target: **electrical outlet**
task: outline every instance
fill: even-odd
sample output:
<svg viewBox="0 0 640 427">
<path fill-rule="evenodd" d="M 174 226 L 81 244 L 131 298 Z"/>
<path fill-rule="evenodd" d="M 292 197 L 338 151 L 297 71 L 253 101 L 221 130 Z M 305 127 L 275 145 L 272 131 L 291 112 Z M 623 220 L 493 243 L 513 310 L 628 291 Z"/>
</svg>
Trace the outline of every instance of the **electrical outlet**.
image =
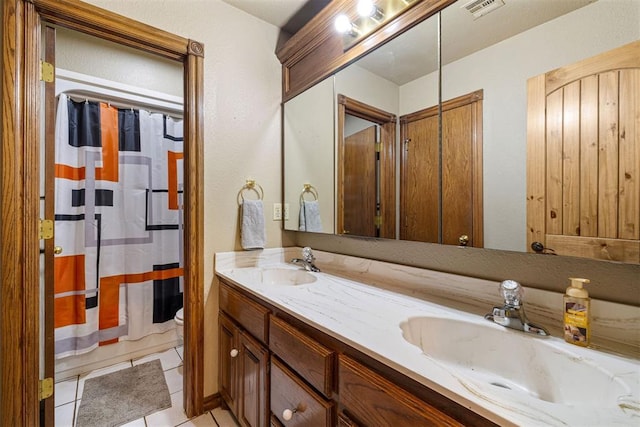
<svg viewBox="0 0 640 427">
<path fill-rule="evenodd" d="M 280 203 L 274 203 L 273 206 L 273 219 L 274 221 L 278 220 L 282 220 L 282 204 Z"/>
<path fill-rule="evenodd" d="M 290 204 L 286 203 L 284 205 L 284 218 L 285 220 L 289 220 L 289 205 Z"/>
</svg>

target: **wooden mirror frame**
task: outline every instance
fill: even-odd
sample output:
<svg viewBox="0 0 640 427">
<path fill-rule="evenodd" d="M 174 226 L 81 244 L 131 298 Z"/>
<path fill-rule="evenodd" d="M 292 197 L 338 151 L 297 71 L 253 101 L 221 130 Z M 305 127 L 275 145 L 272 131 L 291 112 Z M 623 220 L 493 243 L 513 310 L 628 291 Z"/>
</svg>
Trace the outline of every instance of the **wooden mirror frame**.
<svg viewBox="0 0 640 427">
<path fill-rule="evenodd" d="M 201 43 L 181 37 L 77 0 L 4 0 L 2 4 L 2 128 L 0 153 L 1 169 L 0 206 L 1 212 L 0 241 L 0 425 L 38 425 L 40 412 L 38 395 L 39 377 L 39 242 L 38 221 L 40 216 L 39 183 L 41 107 L 40 71 L 41 25 L 43 21 L 182 62 L 184 66 L 184 108 L 185 196 L 184 219 L 185 228 L 184 305 L 185 309 L 184 408 L 189 418 L 203 412 L 203 332 L 204 324 L 203 263 L 204 239 L 202 234 L 204 209 L 203 186 L 203 79 L 204 48 Z"/>
</svg>

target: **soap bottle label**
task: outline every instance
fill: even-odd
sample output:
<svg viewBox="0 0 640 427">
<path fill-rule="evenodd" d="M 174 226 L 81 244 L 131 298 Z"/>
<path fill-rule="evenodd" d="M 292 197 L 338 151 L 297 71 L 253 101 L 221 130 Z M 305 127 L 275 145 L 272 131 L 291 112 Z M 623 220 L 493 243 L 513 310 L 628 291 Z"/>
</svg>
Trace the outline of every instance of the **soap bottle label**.
<svg viewBox="0 0 640 427">
<path fill-rule="evenodd" d="M 565 340 L 576 343 L 586 343 L 587 339 L 588 319 L 586 306 L 577 302 L 565 302 L 564 325 L 564 332 Z"/>
</svg>

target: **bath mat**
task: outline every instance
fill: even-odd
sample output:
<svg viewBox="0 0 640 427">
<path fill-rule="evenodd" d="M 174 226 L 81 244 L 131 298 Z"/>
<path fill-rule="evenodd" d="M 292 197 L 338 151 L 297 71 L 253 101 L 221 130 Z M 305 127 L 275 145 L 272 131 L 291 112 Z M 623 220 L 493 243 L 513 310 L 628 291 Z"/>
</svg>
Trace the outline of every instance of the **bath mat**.
<svg viewBox="0 0 640 427">
<path fill-rule="evenodd" d="M 93 427 L 106 426 L 112 427 L 121 425 L 161 410 L 171 407 L 171 400 L 160 360 L 154 360 L 146 363 L 98 377 L 87 379 L 85 382 L 76 424 L 78 426 L 89 426 Z"/>
</svg>

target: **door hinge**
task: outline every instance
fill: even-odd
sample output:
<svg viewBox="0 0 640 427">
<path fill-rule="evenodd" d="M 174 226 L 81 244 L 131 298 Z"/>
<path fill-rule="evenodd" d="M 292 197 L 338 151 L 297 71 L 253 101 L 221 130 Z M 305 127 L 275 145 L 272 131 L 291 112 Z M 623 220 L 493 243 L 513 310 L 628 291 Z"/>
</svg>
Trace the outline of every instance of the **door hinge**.
<svg viewBox="0 0 640 427">
<path fill-rule="evenodd" d="M 54 67 L 52 64 L 44 61 L 41 61 L 41 67 L 40 80 L 49 83 L 53 82 L 55 74 Z"/>
<path fill-rule="evenodd" d="M 47 240 L 53 238 L 54 232 L 54 225 L 53 220 L 41 219 L 39 221 L 39 240 Z"/>
<path fill-rule="evenodd" d="M 376 142 L 375 145 L 375 152 L 380 153 L 382 150 L 382 143 L 380 142 Z"/>
<path fill-rule="evenodd" d="M 54 385 L 53 378 L 49 377 L 50 378 L 46 378 L 39 381 L 39 400 L 43 400 L 48 398 L 52 396 L 53 395 Z"/>
<path fill-rule="evenodd" d="M 382 224 L 382 216 L 380 215 L 376 215 L 374 219 L 374 223 L 377 228 L 380 228 Z"/>
<path fill-rule="evenodd" d="M 403 141 L 404 146 L 404 150 L 407 151 L 409 150 L 409 143 L 412 141 L 410 140 L 412 139 L 408 138 Z"/>
</svg>

